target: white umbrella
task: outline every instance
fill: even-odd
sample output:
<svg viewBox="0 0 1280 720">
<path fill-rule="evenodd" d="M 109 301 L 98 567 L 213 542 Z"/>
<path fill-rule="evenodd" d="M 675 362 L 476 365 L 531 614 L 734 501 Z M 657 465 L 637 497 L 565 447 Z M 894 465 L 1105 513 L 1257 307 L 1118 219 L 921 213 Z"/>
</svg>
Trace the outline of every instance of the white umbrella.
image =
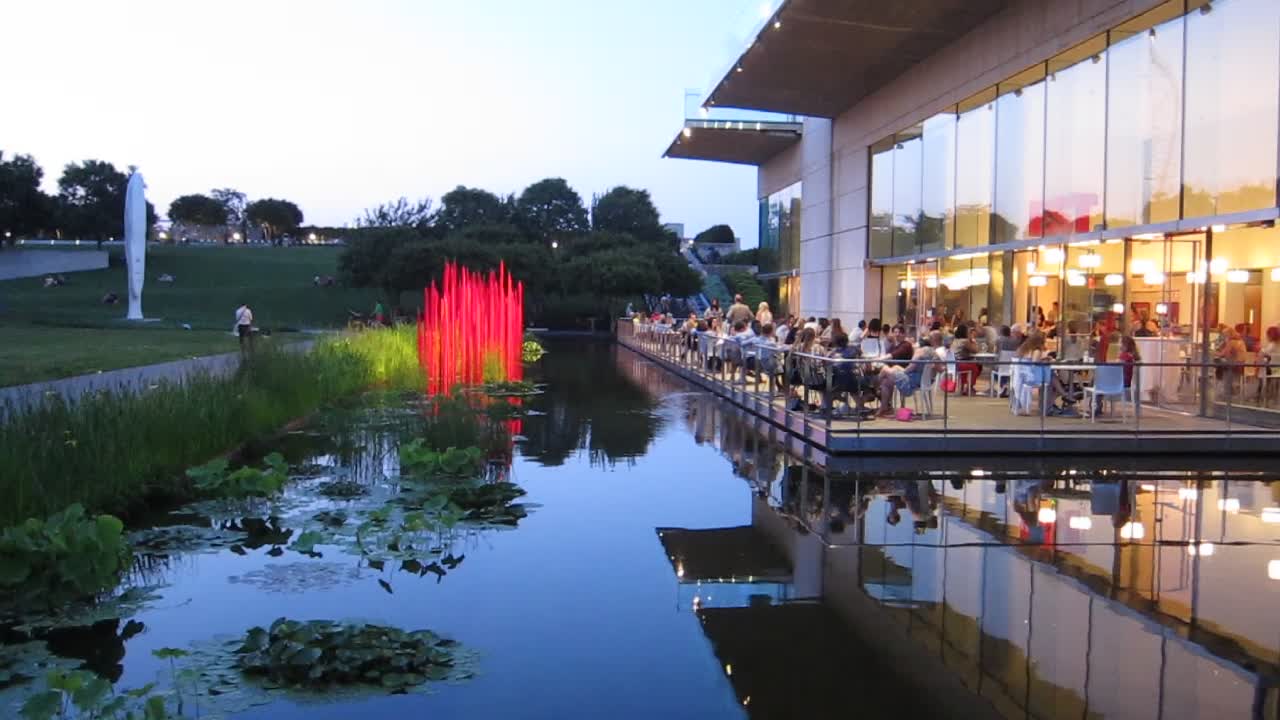
<svg viewBox="0 0 1280 720">
<path fill-rule="evenodd" d="M 143 320 L 141 299 L 145 276 L 146 233 L 146 202 L 144 192 L 145 185 L 140 173 L 134 172 L 128 182 L 125 201 L 124 234 L 126 260 L 129 276 L 129 302 L 126 320 Z"/>
</svg>

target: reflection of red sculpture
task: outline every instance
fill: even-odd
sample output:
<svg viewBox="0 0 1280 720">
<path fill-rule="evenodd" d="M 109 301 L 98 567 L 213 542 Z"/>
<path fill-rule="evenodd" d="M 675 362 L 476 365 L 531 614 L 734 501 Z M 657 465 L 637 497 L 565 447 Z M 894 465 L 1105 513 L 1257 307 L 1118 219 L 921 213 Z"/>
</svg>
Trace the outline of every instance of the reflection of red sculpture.
<svg viewBox="0 0 1280 720">
<path fill-rule="evenodd" d="M 502 264 L 498 270 L 482 275 L 447 261 L 439 288 L 435 282 L 424 291 L 425 310 L 418 323 L 419 359 L 427 378 L 429 394 L 448 394 L 453 386 L 459 384 L 479 384 L 488 380 L 519 380 L 522 376 L 521 348 L 523 339 L 523 283 L 513 280 Z"/>
</svg>

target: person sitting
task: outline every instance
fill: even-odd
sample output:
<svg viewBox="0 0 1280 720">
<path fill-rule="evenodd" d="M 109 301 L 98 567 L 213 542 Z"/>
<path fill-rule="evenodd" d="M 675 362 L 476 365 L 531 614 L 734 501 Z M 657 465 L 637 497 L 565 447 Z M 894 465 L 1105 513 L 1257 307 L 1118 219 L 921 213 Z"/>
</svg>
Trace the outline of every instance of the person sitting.
<svg viewBox="0 0 1280 720">
<path fill-rule="evenodd" d="M 1218 366 L 1215 373 L 1218 378 L 1224 381 L 1224 390 L 1229 394 L 1234 391 L 1235 384 L 1239 379 L 1246 361 L 1247 349 L 1239 332 L 1231 328 L 1227 328 L 1224 334 L 1226 339 L 1214 357 L 1214 361 Z"/>
<path fill-rule="evenodd" d="M 905 366 L 894 364 L 887 364 L 881 369 L 879 377 L 880 391 L 880 405 L 879 416 L 890 417 L 894 416 L 893 397 L 895 389 L 903 396 L 904 400 L 921 387 L 924 370 L 931 363 L 937 364 L 938 360 L 935 350 L 931 344 L 936 338 L 940 343 L 940 335 L 931 334 L 930 339 L 914 351 L 909 363 Z"/>
<path fill-rule="evenodd" d="M 974 361 L 974 357 L 979 351 L 976 343 L 970 336 L 970 328 L 965 324 L 961 324 L 956 327 L 954 339 L 951 346 L 955 359 L 959 385 L 959 394 L 964 395 L 971 395 L 976 394 L 976 383 L 981 371 L 981 365 Z"/>
<path fill-rule="evenodd" d="M 1046 337 L 1044 333 L 1034 331 L 1017 350 L 1017 356 L 1022 362 L 1034 364 L 1030 380 L 1033 385 L 1040 386 L 1046 395 L 1043 400 L 1047 407 L 1046 415 L 1056 416 L 1079 417 L 1078 413 L 1070 406 L 1073 401 L 1071 394 L 1059 376 L 1051 370 L 1050 364 L 1054 361 L 1052 355 L 1046 351 Z M 1059 408 L 1056 403 L 1060 397 L 1063 401 L 1063 407 Z"/>
<path fill-rule="evenodd" d="M 850 343 L 859 346 L 867 327 L 867 320 L 859 320 L 857 324 L 856 328 L 850 337 Z"/>
<path fill-rule="evenodd" d="M 832 364 L 832 390 L 834 394 L 847 394 L 855 400 L 857 413 L 865 414 L 865 395 L 874 386 L 863 371 L 863 365 L 853 362 L 837 362 Z M 848 335 L 841 333 L 833 338 L 833 349 L 828 355 L 834 359 L 845 360 L 855 360 L 861 357 L 860 348 L 851 344 Z"/>
<path fill-rule="evenodd" d="M 859 345 L 863 357 L 877 358 L 886 354 L 886 349 L 881 335 L 882 329 L 882 324 L 880 318 L 873 318 L 868 324 L 865 332 Z"/>
<path fill-rule="evenodd" d="M 889 331 L 889 336 L 884 344 L 886 351 L 883 358 L 887 364 L 906 366 L 913 356 L 914 347 L 907 335 L 905 326 L 900 323 L 894 325 Z"/>
</svg>

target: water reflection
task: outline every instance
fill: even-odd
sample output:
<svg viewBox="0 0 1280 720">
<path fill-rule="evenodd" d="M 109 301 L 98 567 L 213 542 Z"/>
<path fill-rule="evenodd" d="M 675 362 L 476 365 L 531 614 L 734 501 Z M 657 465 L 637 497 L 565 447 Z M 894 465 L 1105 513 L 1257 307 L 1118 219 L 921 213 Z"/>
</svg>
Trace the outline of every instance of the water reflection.
<svg viewBox="0 0 1280 720">
<path fill-rule="evenodd" d="M 657 412 L 657 402 L 644 387 L 664 384 L 658 374 L 665 375 L 669 384 L 671 375 L 653 367 L 653 376 L 645 379 L 645 385 L 639 385 L 617 376 L 615 353 L 626 352 L 610 344 L 592 340 L 549 342 L 548 353 L 531 373 L 531 381 L 548 384 L 554 391 L 531 398 L 528 405 L 533 414 L 523 425 L 524 440 L 519 443 L 522 456 L 548 466 L 558 466 L 580 451 L 586 451 L 592 465 L 610 465 L 620 460 L 630 460 L 644 455 L 662 426 L 662 418 Z"/>
<path fill-rule="evenodd" d="M 1187 472 L 1098 469 L 1093 463 L 1059 467 L 1032 478 L 1027 471 L 979 469 L 848 475 L 828 474 L 783 451 L 766 430 L 719 399 L 691 393 L 678 399 L 685 420 L 698 442 L 715 446 L 741 478 L 751 499 L 750 525 L 656 529 L 677 582 L 677 608 L 695 613 L 740 701 L 752 717 L 802 716 L 798 709 L 824 716 L 840 707 L 837 696 L 814 701 L 806 692 L 833 691 L 849 679 L 851 663 L 898 668 L 871 698 L 895 687 L 908 694 L 928 691 L 936 705 L 917 710 L 974 717 L 1280 717 L 1280 483 L 1275 473 Z"/>
</svg>

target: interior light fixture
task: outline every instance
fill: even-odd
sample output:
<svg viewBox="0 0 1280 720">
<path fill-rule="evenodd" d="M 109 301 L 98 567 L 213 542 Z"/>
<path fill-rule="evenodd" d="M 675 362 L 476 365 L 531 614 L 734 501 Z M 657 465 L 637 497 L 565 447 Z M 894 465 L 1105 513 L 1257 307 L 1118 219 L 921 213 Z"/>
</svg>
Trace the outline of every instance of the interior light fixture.
<svg viewBox="0 0 1280 720">
<path fill-rule="evenodd" d="M 1227 228 L 1225 224 L 1215 224 L 1210 227 L 1214 233 L 1220 233 L 1225 232 Z"/>
<path fill-rule="evenodd" d="M 781 21 L 780 19 L 775 21 L 773 25 L 774 29 L 780 29 L 782 25 Z"/>
<path fill-rule="evenodd" d="M 925 287 L 932 289 L 938 287 L 938 279 L 935 277 L 928 277 L 925 281 Z"/>
<path fill-rule="evenodd" d="M 1227 271 L 1229 264 L 1228 259 L 1223 257 L 1217 257 L 1212 259 L 1209 265 L 1209 270 L 1212 275 L 1219 275 Z"/>
<path fill-rule="evenodd" d="M 1056 509 L 1049 507 L 1042 507 L 1038 510 L 1037 517 L 1038 522 L 1044 524 L 1051 524 L 1056 522 Z"/>
<path fill-rule="evenodd" d="M 1178 497 L 1183 500 L 1196 500 L 1198 496 L 1198 491 L 1196 488 L 1188 487 L 1183 487 L 1178 489 Z"/>
<path fill-rule="evenodd" d="M 913 289 L 915 286 L 915 282 L 912 280 L 902 280 L 900 284 L 901 289 Z"/>
<path fill-rule="evenodd" d="M 1133 522 L 1127 522 L 1120 530 L 1120 535 L 1122 539 L 1129 540 L 1142 540 L 1145 536 L 1145 528 L 1141 523 Z"/>
<path fill-rule="evenodd" d="M 1210 542 L 1201 542 L 1198 546 L 1194 543 L 1188 544 L 1187 549 L 1188 555 L 1206 557 L 1214 555 L 1215 545 Z"/>
<path fill-rule="evenodd" d="M 1217 501 L 1217 506 L 1218 510 L 1230 513 L 1238 513 L 1241 506 L 1239 498 L 1222 498 Z"/>
<path fill-rule="evenodd" d="M 1112 273 L 1107 275 L 1104 279 L 1105 285 L 1111 287 L 1116 287 L 1124 285 L 1124 275 Z"/>
<path fill-rule="evenodd" d="M 1144 282 L 1149 285 L 1162 285 L 1165 281 L 1166 278 L 1163 272 L 1156 271 L 1155 271 L 1144 274 Z"/>
<path fill-rule="evenodd" d="M 1030 277 L 1028 282 L 1031 287 L 1043 287 L 1047 285 L 1047 278 L 1042 275 L 1035 275 Z"/>
<path fill-rule="evenodd" d="M 1264 523 L 1275 524 L 1280 524 L 1280 507 L 1269 507 L 1263 509 L 1261 512 L 1261 518 Z"/>
<path fill-rule="evenodd" d="M 1205 271 L 1191 271 L 1186 274 L 1186 282 L 1189 284 L 1204 284 L 1207 280 Z"/>
<path fill-rule="evenodd" d="M 1124 303 L 1114 303 L 1111 308 L 1114 313 L 1120 314 L 1124 312 L 1125 308 Z"/>
<path fill-rule="evenodd" d="M 1268 578 L 1275 580 L 1280 580 L 1280 559 L 1272 560 L 1268 563 Z"/>
<path fill-rule="evenodd" d="M 1101 254 L 1090 252 L 1081 256 L 1079 260 L 1080 267 L 1088 269 L 1097 268 L 1101 266 L 1103 260 Z"/>
<path fill-rule="evenodd" d="M 686 126 L 682 132 L 683 137 L 687 138 L 691 137 L 692 133 L 692 128 Z"/>
<path fill-rule="evenodd" d="M 1072 287 L 1080 287 L 1086 285 L 1086 278 L 1081 274 L 1077 272 L 1069 272 L 1067 275 L 1067 284 Z"/>
<path fill-rule="evenodd" d="M 1068 524 L 1071 529 L 1078 530 L 1090 530 L 1092 527 L 1092 518 L 1088 516 L 1071 516 L 1069 520 Z"/>
<path fill-rule="evenodd" d="M 1060 248 L 1054 247 L 1045 251 L 1045 257 L 1047 263 L 1054 264 L 1061 263 L 1064 258 L 1064 251 Z"/>
<path fill-rule="evenodd" d="M 1036 271 L 1036 265 L 1035 261 L 1028 261 L 1026 266 L 1027 274 L 1034 274 Z M 1278 267 L 1277 270 L 1280 270 Z"/>
<path fill-rule="evenodd" d="M 1280 282 L 1280 266 L 1272 269 L 1270 273 L 1270 277 L 1271 281 L 1276 282 Z"/>
<path fill-rule="evenodd" d="M 1158 315 L 1166 315 L 1168 312 L 1168 308 L 1167 304 L 1163 303 L 1158 303 L 1155 308 Z"/>
<path fill-rule="evenodd" d="M 1135 259 L 1130 262 L 1130 271 L 1135 275 L 1144 275 L 1153 272 L 1155 268 L 1153 261 L 1142 259 Z"/>
<path fill-rule="evenodd" d="M 1239 269 L 1228 271 L 1227 276 L 1228 283 L 1241 284 L 1248 283 L 1250 278 L 1249 270 Z"/>
</svg>

